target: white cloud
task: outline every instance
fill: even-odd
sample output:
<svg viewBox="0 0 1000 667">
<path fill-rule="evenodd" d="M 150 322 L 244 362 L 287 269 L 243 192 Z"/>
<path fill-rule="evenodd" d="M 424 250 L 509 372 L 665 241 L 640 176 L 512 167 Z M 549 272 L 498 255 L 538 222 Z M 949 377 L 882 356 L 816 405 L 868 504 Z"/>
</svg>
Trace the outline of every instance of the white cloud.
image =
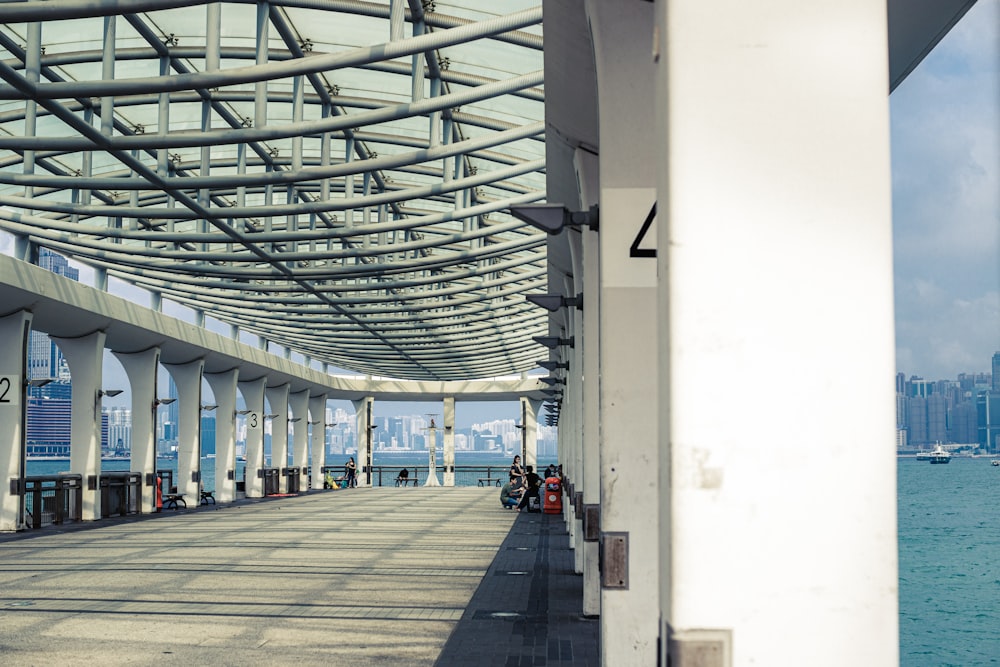
<svg viewBox="0 0 1000 667">
<path fill-rule="evenodd" d="M 988 371 L 991 354 L 1000 348 L 1000 121 L 1000 0 L 981 0 L 892 95 L 893 200 L 896 285 L 897 370 L 917 375 L 930 379 L 953 378 L 959 373 Z"/>
</svg>

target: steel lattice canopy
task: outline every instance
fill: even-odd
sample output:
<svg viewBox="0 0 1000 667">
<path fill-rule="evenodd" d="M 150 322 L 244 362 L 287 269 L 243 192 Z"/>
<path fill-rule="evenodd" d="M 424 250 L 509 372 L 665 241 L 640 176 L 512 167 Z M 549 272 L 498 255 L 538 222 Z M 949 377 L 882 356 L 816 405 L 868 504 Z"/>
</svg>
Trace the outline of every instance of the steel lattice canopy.
<svg viewBox="0 0 1000 667">
<path fill-rule="evenodd" d="M 517 2 L 362 2 L 303 0 L 204 2 L 189 0 L 50 0 L 0 4 L 0 228 L 149 292 L 152 304 L 173 303 L 331 366 L 379 376 L 434 380 L 483 378 L 526 371 L 534 367 L 540 348 L 531 338 L 548 332 L 546 313 L 523 298 L 546 289 L 546 235 L 511 217 L 509 207 L 545 200 L 541 6 Z"/>
</svg>

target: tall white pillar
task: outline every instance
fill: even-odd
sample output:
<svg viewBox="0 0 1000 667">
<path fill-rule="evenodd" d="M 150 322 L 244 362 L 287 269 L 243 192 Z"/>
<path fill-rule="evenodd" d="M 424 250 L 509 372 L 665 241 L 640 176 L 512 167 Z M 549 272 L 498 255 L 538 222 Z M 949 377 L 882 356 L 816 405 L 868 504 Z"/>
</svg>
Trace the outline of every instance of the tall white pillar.
<svg viewBox="0 0 1000 667">
<path fill-rule="evenodd" d="M 538 420 L 538 415 L 541 405 L 541 401 L 522 396 L 520 398 L 522 417 L 523 435 L 525 446 L 524 466 L 531 465 L 535 473 L 539 472 L 537 458 Z"/>
<path fill-rule="evenodd" d="M 311 469 L 312 489 L 320 490 L 324 489 L 324 478 L 322 469 L 326 464 L 326 439 L 327 433 L 326 410 L 328 397 L 325 393 L 317 396 L 311 396 L 309 400 L 309 414 L 312 427 L 310 442 L 311 456 L 309 463 Z"/>
<path fill-rule="evenodd" d="M 245 406 L 246 447 L 245 492 L 247 498 L 259 498 L 264 496 L 263 473 L 265 468 L 264 451 L 264 406 L 266 377 L 261 377 L 256 379 L 238 382 L 238 388 L 243 397 Z"/>
<path fill-rule="evenodd" d="M 288 405 L 289 387 L 287 383 L 276 387 L 266 387 L 265 394 L 270 411 L 271 449 L 271 467 L 279 469 L 279 493 L 288 493 L 287 477 L 282 472 L 288 465 Z"/>
<path fill-rule="evenodd" d="M 215 413 L 216 417 L 215 448 L 215 487 L 214 496 L 217 503 L 227 503 L 235 500 L 236 478 L 236 399 L 239 371 L 237 367 L 226 371 L 215 373 L 206 373 L 204 376 L 212 390 L 217 407 Z"/>
<path fill-rule="evenodd" d="M 374 427 L 372 423 L 374 397 L 365 397 L 364 398 L 352 401 L 355 410 L 358 442 L 357 446 L 358 486 L 372 486 L 374 480 L 371 468 L 373 435 L 372 431 Z"/>
<path fill-rule="evenodd" d="M 582 613 L 589 618 L 600 615 L 599 552 L 594 526 L 587 534 L 584 524 L 588 509 L 593 520 L 600 502 L 599 456 L 600 412 L 598 372 L 600 331 L 599 326 L 600 302 L 599 294 L 600 260 L 597 233 L 589 228 L 570 231 L 569 245 L 574 276 L 566 280 L 566 289 L 572 296 L 583 296 L 583 309 L 565 308 L 566 330 L 576 340 L 575 347 L 569 350 L 570 366 L 566 376 L 573 379 L 567 389 L 567 401 L 572 407 L 573 427 L 575 446 L 575 467 L 569 500 L 573 519 L 570 535 L 575 549 L 575 568 L 583 577 Z M 598 164 L 583 151 L 577 151 L 574 161 L 578 182 L 584 185 L 579 209 L 588 209 L 590 204 L 597 203 Z"/>
<path fill-rule="evenodd" d="M 115 357 L 120 361 L 128 377 L 131 393 L 132 433 L 130 455 L 130 471 L 141 473 L 142 482 L 141 503 L 143 513 L 156 513 L 155 491 L 156 455 L 157 374 L 159 365 L 160 350 L 157 346 L 137 353 L 114 352 Z"/>
<path fill-rule="evenodd" d="M 200 441 L 202 409 L 202 374 L 204 366 L 204 359 L 198 359 L 184 364 L 164 364 L 164 368 L 169 372 L 177 388 L 178 398 L 178 422 L 177 477 L 175 481 L 177 492 L 186 496 L 186 501 L 195 504 L 199 502 L 201 486 L 201 445 Z"/>
<path fill-rule="evenodd" d="M 308 413 L 309 391 L 304 390 L 289 395 L 289 403 L 294 421 L 292 423 L 292 462 L 290 466 L 298 470 L 300 484 L 300 491 L 306 492 L 308 484 L 308 449 L 309 417 Z"/>
<path fill-rule="evenodd" d="M 599 251 L 599 364 L 600 467 L 594 480 L 600 491 L 592 497 L 599 503 L 601 652 L 603 665 L 656 664 L 659 603 L 658 597 L 659 555 L 657 483 L 659 460 L 657 432 L 657 287 L 655 231 L 651 229 L 656 198 L 657 153 L 649 132 L 654 128 L 653 4 L 625 0 L 589 1 L 587 6 L 593 33 L 600 126 L 600 230 L 597 235 Z M 594 265 L 585 242 L 587 293 L 593 291 L 590 268 Z M 594 538 L 597 530 L 585 524 L 584 531 Z M 587 379 L 596 375 L 585 368 Z M 590 322 L 586 301 L 584 316 Z"/>
<path fill-rule="evenodd" d="M 26 422 L 27 343 L 32 317 L 30 312 L 20 311 L 0 318 L 0 347 L 8 352 L 0 357 L 0 423 L 5 425 L 0 431 L 0 511 L 0 532 L 16 531 L 24 528 L 25 503 L 23 493 L 26 470 L 25 432 Z"/>
<path fill-rule="evenodd" d="M 443 425 L 444 429 L 443 442 L 443 463 L 444 467 L 443 480 L 443 486 L 450 487 L 455 485 L 455 405 L 455 400 L 454 396 L 446 396 L 443 400 Z"/>
<path fill-rule="evenodd" d="M 660 355 L 662 442 L 670 462 L 663 465 L 661 506 L 669 515 L 665 534 L 663 631 L 673 665 L 687 664 L 708 647 L 730 656 L 733 665 L 898 665 L 897 542 L 895 478 L 894 354 L 886 4 L 856 0 L 762 0 L 758 2 L 678 0 L 656 5 L 659 55 L 656 76 L 657 151 L 664 159 L 659 172 Z M 719 378 L 737 378 L 749 388 L 736 396 L 719 392 Z M 781 425 L 775 426 L 775 398 L 780 396 Z"/>
<path fill-rule="evenodd" d="M 70 369 L 72 380 L 71 415 L 70 472 L 82 475 L 82 499 L 81 520 L 97 520 L 101 518 L 99 479 L 101 468 L 101 440 L 102 370 L 105 333 L 100 331 L 77 338 L 52 338 L 63 354 Z"/>
</svg>

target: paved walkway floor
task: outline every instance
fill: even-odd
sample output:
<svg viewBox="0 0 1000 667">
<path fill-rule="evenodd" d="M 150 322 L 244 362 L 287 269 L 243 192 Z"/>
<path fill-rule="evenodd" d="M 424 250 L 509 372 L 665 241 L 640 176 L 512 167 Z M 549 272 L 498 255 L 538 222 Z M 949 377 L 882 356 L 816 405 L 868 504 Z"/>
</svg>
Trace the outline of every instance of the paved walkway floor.
<svg viewBox="0 0 1000 667">
<path fill-rule="evenodd" d="M 335 491 L 61 527 L 0 537 L 0 664 L 68 665 L 72 664 L 306 665 L 585 665 L 596 664 L 596 623 L 578 618 L 581 596 L 560 517 L 514 513 L 500 509 L 495 490 L 459 487 Z M 577 626 L 586 628 L 592 648 L 572 633 Z M 479 649 L 474 659 L 468 651 L 469 641 Z"/>
<path fill-rule="evenodd" d="M 527 667 L 556 666 L 595 667 L 600 664 L 598 620 L 581 617 L 582 577 L 573 573 L 573 557 L 562 516 L 521 512 L 436 663 L 436 667 Z"/>
</svg>

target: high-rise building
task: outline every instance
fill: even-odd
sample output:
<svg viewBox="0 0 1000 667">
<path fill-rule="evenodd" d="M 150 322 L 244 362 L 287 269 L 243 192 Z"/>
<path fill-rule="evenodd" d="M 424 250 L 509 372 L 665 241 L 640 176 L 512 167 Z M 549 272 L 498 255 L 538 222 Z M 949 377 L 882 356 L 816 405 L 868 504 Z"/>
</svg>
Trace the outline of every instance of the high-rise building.
<svg viewBox="0 0 1000 667">
<path fill-rule="evenodd" d="M 994 353 L 992 360 L 992 382 L 991 384 L 993 392 L 1000 394 L 1000 350 Z"/>
<path fill-rule="evenodd" d="M 909 416 L 908 425 L 908 440 L 911 445 L 920 445 L 928 443 L 927 422 L 927 398 L 913 397 L 908 400 L 908 412 Z"/>
<path fill-rule="evenodd" d="M 977 423 L 977 431 L 979 446 L 991 454 L 1000 453 L 1000 393 L 987 390 L 979 393 L 976 401 Z"/>
</svg>

